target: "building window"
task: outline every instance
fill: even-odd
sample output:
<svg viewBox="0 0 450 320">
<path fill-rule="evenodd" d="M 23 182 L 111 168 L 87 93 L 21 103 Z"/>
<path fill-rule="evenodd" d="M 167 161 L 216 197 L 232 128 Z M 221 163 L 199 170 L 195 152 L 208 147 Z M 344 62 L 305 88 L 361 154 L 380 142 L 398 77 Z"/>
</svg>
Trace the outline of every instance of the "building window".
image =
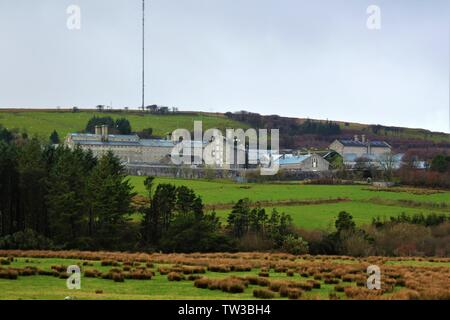
<svg viewBox="0 0 450 320">
<path fill-rule="evenodd" d="M 317 162 L 317 158 L 313 158 L 312 162 L 312 166 L 313 168 L 317 168 L 317 164 L 318 166 Z"/>
</svg>

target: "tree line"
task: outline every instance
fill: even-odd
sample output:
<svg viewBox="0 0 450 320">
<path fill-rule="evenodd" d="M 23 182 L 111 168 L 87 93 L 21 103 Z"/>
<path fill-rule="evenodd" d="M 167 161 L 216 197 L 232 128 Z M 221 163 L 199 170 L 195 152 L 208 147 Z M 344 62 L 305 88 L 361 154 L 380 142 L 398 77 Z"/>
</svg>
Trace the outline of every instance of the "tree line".
<svg viewBox="0 0 450 320">
<path fill-rule="evenodd" d="M 45 244 L 51 243 L 58 248 L 68 248 L 87 249 L 108 247 L 113 249 L 126 224 L 127 218 L 131 211 L 132 188 L 119 161 L 111 152 L 97 160 L 90 151 L 84 151 L 80 149 L 71 150 L 63 146 L 55 147 L 49 144 L 44 144 L 34 139 L 0 139 L 0 236 L 4 237 L 26 232 L 35 236 L 28 241 L 43 239 Z M 34 243 L 38 248 L 41 243 Z"/>
<path fill-rule="evenodd" d="M 280 129 L 280 139 L 281 147 L 286 148 L 294 148 L 310 146 L 313 147 L 324 147 L 329 145 L 330 141 L 341 133 L 341 128 L 339 124 L 331 121 L 317 121 L 309 119 L 302 122 L 294 118 L 283 117 L 276 115 L 265 116 L 255 113 L 244 111 L 232 113 L 228 112 L 225 114 L 228 118 L 248 124 L 251 127 L 257 129 Z"/>
<path fill-rule="evenodd" d="M 95 127 L 104 125 L 108 126 L 108 130 L 109 134 L 116 134 L 129 135 L 134 133 L 138 135 L 138 136 L 143 139 L 160 138 L 153 135 L 153 128 L 146 128 L 141 131 L 135 132 L 133 130 L 130 121 L 126 118 L 119 118 L 115 120 L 109 116 L 100 117 L 98 116 L 94 116 L 89 119 L 83 132 L 94 134 L 95 132 Z M 54 144 L 56 140 L 53 133 L 50 139 Z"/>
</svg>

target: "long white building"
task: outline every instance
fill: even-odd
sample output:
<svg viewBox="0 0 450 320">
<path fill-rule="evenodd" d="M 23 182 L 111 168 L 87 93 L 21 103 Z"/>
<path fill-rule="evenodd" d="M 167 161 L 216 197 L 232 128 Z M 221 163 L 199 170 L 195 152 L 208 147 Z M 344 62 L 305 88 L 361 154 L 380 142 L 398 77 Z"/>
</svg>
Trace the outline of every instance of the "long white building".
<svg viewBox="0 0 450 320">
<path fill-rule="evenodd" d="M 141 139 L 136 135 L 113 135 L 109 134 L 107 125 L 95 128 L 95 134 L 88 134 L 72 133 L 67 136 L 65 143 L 68 147 L 73 148 L 77 146 L 85 150 L 91 150 L 96 157 L 101 156 L 111 151 L 124 162 L 131 163 L 139 163 L 160 164 L 170 161 L 170 154 L 175 145 L 173 141 L 169 140 L 153 139 Z"/>
</svg>

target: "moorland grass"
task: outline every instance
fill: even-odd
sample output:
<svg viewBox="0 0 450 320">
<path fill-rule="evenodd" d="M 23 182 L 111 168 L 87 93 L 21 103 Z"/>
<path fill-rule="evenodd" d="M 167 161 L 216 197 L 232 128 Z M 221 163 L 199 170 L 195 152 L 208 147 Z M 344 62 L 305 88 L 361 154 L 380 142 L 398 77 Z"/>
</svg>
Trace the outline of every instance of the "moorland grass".
<svg viewBox="0 0 450 320">
<path fill-rule="evenodd" d="M 139 254 L 96 252 L 1 251 L 0 256 L 7 257 L 11 264 L 0 268 L 0 299 L 63 299 L 67 296 L 83 299 L 250 299 L 258 298 L 295 299 L 392 299 L 426 298 L 444 299 L 450 296 L 449 282 L 450 268 L 450 260 L 442 258 L 389 258 L 379 257 L 357 258 L 334 256 L 303 256 L 299 257 L 283 254 L 256 253 L 172 255 L 156 254 L 151 255 Z M 367 263 L 381 264 L 383 271 L 383 290 L 376 294 L 366 291 L 364 284 Z M 67 273 L 56 271 L 73 264 L 80 265 L 83 273 L 81 290 L 68 290 L 65 284 Z M 250 271 L 232 271 L 234 265 L 242 265 L 244 262 L 251 266 Z M 135 278 L 130 276 L 133 272 L 149 274 L 150 278 Z M 146 265 L 151 265 L 155 270 L 164 269 L 168 274 L 153 273 Z M 212 270 L 200 267 L 209 265 L 230 267 Z M 266 278 L 256 276 L 262 269 L 271 275 Z M 286 276 L 285 266 L 294 271 L 294 276 Z M 101 264 L 105 260 L 113 261 L 116 266 Z M 414 262 L 428 262 L 427 266 L 415 266 Z M 130 272 L 123 271 L 124 265 L 132 268 Z M 74 256 L 83 257 L 83 259 L 61 258 Z M 192 273 L 195 269 L 199 274 L 194 277 Z M 184 276 L 183 270 L 187 271 L 189 277 Z M 52 259 L 52 255 L 61 257 Z M 97 259 L 88 261 L 89 257 Z M 306 277 L 299 276 L 305 272 Z"/>
</svg>

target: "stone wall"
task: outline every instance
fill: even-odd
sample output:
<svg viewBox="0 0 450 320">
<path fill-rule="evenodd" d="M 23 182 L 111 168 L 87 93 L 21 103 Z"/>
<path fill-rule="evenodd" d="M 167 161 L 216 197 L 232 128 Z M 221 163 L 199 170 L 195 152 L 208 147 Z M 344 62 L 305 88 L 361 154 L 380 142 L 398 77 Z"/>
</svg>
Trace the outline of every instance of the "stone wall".
<svg viewBox="0 0 450 320">
<path fill-rule="evenodd" d="M 126 170 L 129 175 L 140 176 L 146 176 L 165 177 L 187 179 L 227 179 L 234 180 L 238 182 L 244 182 L 282 180 L 296 180 L 315 179 L 327 177 L 331 175 L 330 171 L 322 172 L 309 172 L 297 170 L 280 170 L 279 174 L 272 176 L 261 176 L 258 169 L 222 169 L 200 168 L 193 168 L 185 166 L 151 165 L 139 164 L 126 164 Z"/>
</svg>

